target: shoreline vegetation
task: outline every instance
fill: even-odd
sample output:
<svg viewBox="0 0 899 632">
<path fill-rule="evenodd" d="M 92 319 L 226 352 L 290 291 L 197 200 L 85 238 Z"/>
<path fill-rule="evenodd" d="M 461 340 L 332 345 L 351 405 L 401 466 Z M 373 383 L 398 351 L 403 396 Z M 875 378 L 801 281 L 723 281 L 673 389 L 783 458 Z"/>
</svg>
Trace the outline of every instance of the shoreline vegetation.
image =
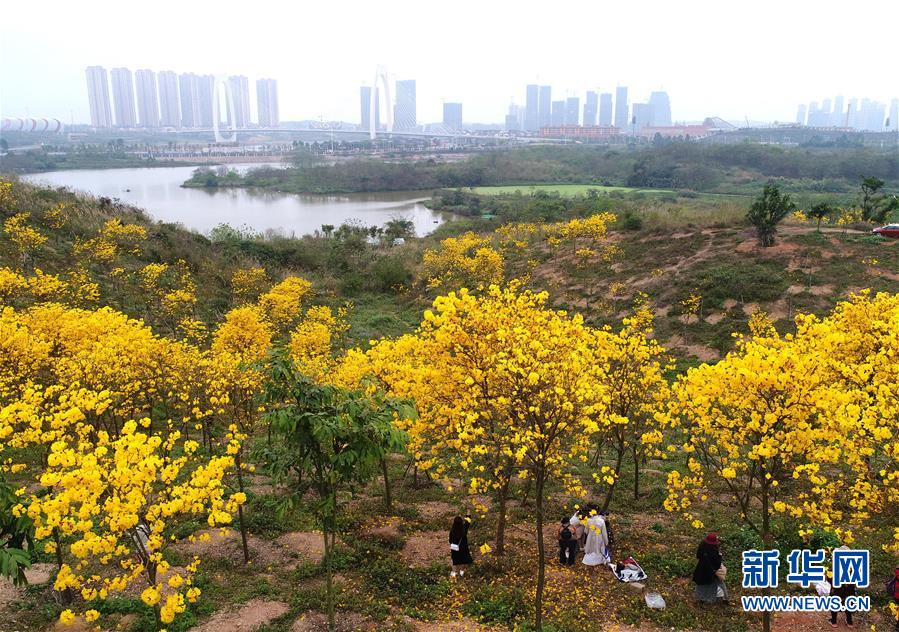
<svg viewBox="0 0 899 632">
<path fill-rule="evenodd" d="M 26 152 L 24 153 L 11 153 L 0 157 L 0 173 L 23 175 L 65 170 L 85 170 L 104 169 L 184 167 L 217 166 L 221 163 L 202 160 L 187 160 L 144 158 L 129 154 L 110 152 L 78 152 L 38 153 Z"/>
<path fill-rule="evenodd" d="M 774 180 L 786 191 L 805 195 L 853 193 L 861 176 L 874 176 L 887 181 L 887 190 L 899 188 L 899 156 L 894 149 L 880 151 L 866 148 L 804 149 L 747 144 L 731 145 L 700 145 L 695 143 L 673 142 L 645 148 L 546 146 L 521 148 L 473 155 L 464 160 L 442 161 L 433 158 L 415 161 L 391 161 L 363 158 L 328 164 L 318 163 L 312 155 L 301 151 L 294 156 L 292 166 L 284 169 L 258 168 L 241 175 L 228 169 L 200 169 L 183 184 L 189 187 L 256 187 L 290 193 L 340 193 L 451 189 L 471 190 L 480 194 L 506 194 L 544 189 L 557 185 L 562 195 L 585 194 L 591 189 L 603 194 L 657 196 L 673 201 L 703 195 L 755 196 L 765 181 Z"/>
</svg>

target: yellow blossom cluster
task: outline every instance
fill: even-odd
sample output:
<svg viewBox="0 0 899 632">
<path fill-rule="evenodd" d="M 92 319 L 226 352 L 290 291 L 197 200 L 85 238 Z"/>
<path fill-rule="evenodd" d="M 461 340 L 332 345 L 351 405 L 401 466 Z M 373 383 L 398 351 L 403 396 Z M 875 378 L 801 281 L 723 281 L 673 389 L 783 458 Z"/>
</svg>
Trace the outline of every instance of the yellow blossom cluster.
<svg viewBox="0 0 899 632">
<path fill-rule="evenodd" d="M 474 286 L 501 282 L 504 275 L 505 263 L 501 253 L 491 245 L 491 238 L 471 232 L 467 232 L 457 237 L 452 237 L 442 240 L 438 249 L 429 249 L 425 251 L 423 258 L 424 275 L 428 282 L 429 287 L 447 287 L 454 288 L 466 285 Z"/>
<path fill-rule="evenodd" d="M 760 532 L 770 534 L 770 515 L 785 512 L 809 525 L 822 526 L 851 542 L 853 525 L 863 526 L 899 503 L 899 361 L 899 295 L 860 293 L 841 303 L 824 319 L 802 314 L 796 318 L 797 333 L 781 336 L 766 318 L 757 314 L 750 320 L 751 336 L 739 339 L 738 349 L 716 364 L 693 368 L 674 385 L 670 418 L 683 428 L 685 439 L 680 448 L 688 459 L 686 472 L 672 472 L 668 479 L 669 494 L 664 506 L 701 525 L 694 515 L 696 502 L 708 498 L 710 490 L 739 506 L 744 520 Z M 885 547 L 899 551 L 899 531 L 896 539 Z"/>
</svg>

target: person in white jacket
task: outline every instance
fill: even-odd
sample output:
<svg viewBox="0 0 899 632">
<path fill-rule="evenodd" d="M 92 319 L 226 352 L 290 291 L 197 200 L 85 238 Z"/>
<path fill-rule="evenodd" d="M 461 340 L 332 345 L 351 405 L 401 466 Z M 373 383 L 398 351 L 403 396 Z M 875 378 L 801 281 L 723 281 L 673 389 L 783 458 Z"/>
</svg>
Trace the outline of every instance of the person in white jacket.
<svg viewBox="0 0 899 632">
<path fill-rule="evenodd" d="M 582 561 L 585 565 L 592 566 L 596 566 L 609 563 L 610 561 L 608 534 L 604 520 L 601 515 L 597 514 L 589 518 L 586 525 L 587 537 L 585 548 L 585 554 Z"/>
</svg>

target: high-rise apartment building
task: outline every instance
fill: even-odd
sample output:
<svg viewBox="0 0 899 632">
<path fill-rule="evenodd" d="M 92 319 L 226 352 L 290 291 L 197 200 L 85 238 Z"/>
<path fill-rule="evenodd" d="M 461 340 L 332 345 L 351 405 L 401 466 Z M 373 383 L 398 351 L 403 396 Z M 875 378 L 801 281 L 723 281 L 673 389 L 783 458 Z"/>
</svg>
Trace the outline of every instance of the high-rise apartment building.
<svg viewBox="0 0 899 632">
<path fill-rule="evenodd" d="M 650 115 L 651 117 L 649 125 L 656 127 L 670 127 L 672 124 L 672 119 L 669 95 L 664 91 L 653 91 L 650 96 L 649 103 L 651 110 Z"/>
<path fill-rule="evenodd" d="M 180 127 L 181 123 L 178 86 L 178 76 L 172 71 L 160 71 L 157 76 L 157 80 L 159 99 L 160 122 L 163 127 L 171 127 L 175 128 Z"/>
<path fill-rule="evenodd" d="M 626 130 L 629 126 L 629 122 L 628 115 L 629 111 L 628 102 L 628 87 L 619 86 L 616 90 L 614 121 L 615 126 L 622 130 Z"/>
<path fill-rule="evenodd" d="M 138 69 L 135 74 L 138 117 L 139 123 L 141 127 L 150 128 L 154 128 L 158 127 L 160 121 L 156 75 L 152 70 L 146 69 Z"/>
<path fill-rule="evenodd" d="M 111 108 L 107 72 L 105 68 L 98 66 L 91 66 L 86 69 L 86 74 L 91 125 L 97 128 L 107 128 L 112 127 L 112 112 Z"/>
<path fill-rule="evenodd" d="M 124 68 L 114 68 L 111 72 L 111 79 L 114 104 L 115 123 L 116 127 L 127 128 L 132 128 L 136 126 L 135 102 L 134 95 L 134 88 L 131 70 Z"/>
<path fill-rule="evenodd" d="M 200 107 L 198 77 L 192 73 L 186 73 L 179 76 L 179 83 L 181 122 L 182 127 L 189 128 L 200 127 Z"/>
<path fill-rule="evenodd" d="M 597 117 L 599 94 L 594 91 L 588 91 L 586 97 L 583 113 L 583 126 L 592 126 L 596 125 Z"/>
<path fill-rule="evenodd" d="M 892 99 L 889 113 L 889 121 L 888 130 L 895 132 L 899 129 L 899 99 L 895 98 Z"/>
<path fill-rule="evenodd" d="M 533 131 L 537 130 L 539 123 L 538 113 L 539 111 L 539 103 L 538 99 L 539 87 L 535 84 L 529 84 L 526 88 L 525 108 L 524 119 L 524 129 L 527 131 Z"/>
<path fill-rule="evenodd" d="M 251 118 L 250 113 L 249 83 L 246 76 L 229 76 L 228 81 L 231 91 L 234 104 L 234 123 L 237 128 L 245 128 L 249 127 Z"/>
<path fill-rule="evenodd" d="M 443 125 L 450 129 L 457 130 L 462 129 L 462 103 L 455 102 L 443 103 Z"/>
<path fill-rule="evenodd" d="M 396 83 L 396 102 L 393 125 L 394 129 L 399 131 L 406 130 L 414 130 L 417 126 L 416 93 L 416 80 L 398 80 Z"/>
<path fill-rule="evenodd" d="M 372 93 L 374 96 L 374 127 L 377 131 L 380 127 L 379 95 L 377 87 L 363 86 L 360 89 L 360 127 L 364 130 L 371 130 L 371 103 Z"/>
<path fill-rule="evenodd" d="M 258 124 L 262 127 L 278 127 L 280 122 L 279 117 L 279 111 L 277 81 L 273 79 L 266 78 L 257 80 L 256 85 L 258 116 Z"/>
<path fill-rule="evenodd" d="M 215 77 L 212 75 L 201 75 L 197 77 L 197 90 L 199 102 L 199 127 L 210 128 L 213 126 L 213 117 L 217 106 L 214 102 Z"/>
<path fill-rule="evenodd" d="M 833 104 L 833 111 L 831 121 L 831 125 L 835 127 L 840 127 L 844 125 L 845 114 L 844 105 L 844 100 L 843 96 L 839 95 L 835 97 Z"/>
<path fill-rule="evenodd" d="M 548 127 L 551 123 L 552 119 L 552 91 L 551 86 L 545 85 L 539 87 L 538 102 L 538 128 Z"/>
<path fill-rule="evenodd" d="M 800 104 L 797 110 L 796 123 L 801 126 L 805 125 L 806 119 L 807 109 L 805 104 Z"/>
<path fill-rule="evenodd" d="M 576 126 L 579 124 L 580 108 L 580 101 L 578 97 L 567 97 L 565 103 L 565 110 L 564 125 L 569 126 Z"/>
<path fill-rule="evenodd" d="M 611 93 L 602 93 L 599 98 L 599 109 L 598 122 L 600 126 L 607 127 L 612 126 L 613 116 L 613 99 Z"/>
<path fill-rule="evenodd" d="M 542 127 L 546 127 L 550 126 L 555 127 L 563 126 L 565 124 L 566 104 L 566 100 L 555 100 L 557 101 L 552 101 L 551 108 L 550 124 Z"/>
</svg>

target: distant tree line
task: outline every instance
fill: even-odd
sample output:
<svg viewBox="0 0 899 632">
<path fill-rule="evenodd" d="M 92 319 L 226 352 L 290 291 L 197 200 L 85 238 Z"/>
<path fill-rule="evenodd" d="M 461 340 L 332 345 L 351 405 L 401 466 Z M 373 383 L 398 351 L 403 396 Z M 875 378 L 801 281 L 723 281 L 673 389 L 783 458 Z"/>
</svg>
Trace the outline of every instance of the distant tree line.
<svg viewBox="0 0 899 632">
<path fill-rule="evenodd" d="M 489 185 L 552 183 L 576 183 L 701 191 L 710 191 L 752 183 L 771 179 L 802 180 L 803 188 L 832 190 L 834 181 L 841 187 L 854 186 L 862 176 L 876 177 L 888 182 L 899 182 L 899 158 L 895 153 L 857 147 L 824 149 L 779 147 L 748 143 L 732 145 L 706 145 L 693 142 L 673 142 L 643 148 L 582 146 L 541 146 L 483 153 L 463 160 L 441 162 L 433 159 L 414 161 L 397 161 L 362 159 L 324 165 L 298 157 L 294 167 L 286 169 L 263 168 L 251 170 L 236 181 L 217 181 L 206 172 L 188 181 L 187 186 L 253 186 L 289 192 L 318 193 L 367 192 L 473 187 Z"/>
</svg>

